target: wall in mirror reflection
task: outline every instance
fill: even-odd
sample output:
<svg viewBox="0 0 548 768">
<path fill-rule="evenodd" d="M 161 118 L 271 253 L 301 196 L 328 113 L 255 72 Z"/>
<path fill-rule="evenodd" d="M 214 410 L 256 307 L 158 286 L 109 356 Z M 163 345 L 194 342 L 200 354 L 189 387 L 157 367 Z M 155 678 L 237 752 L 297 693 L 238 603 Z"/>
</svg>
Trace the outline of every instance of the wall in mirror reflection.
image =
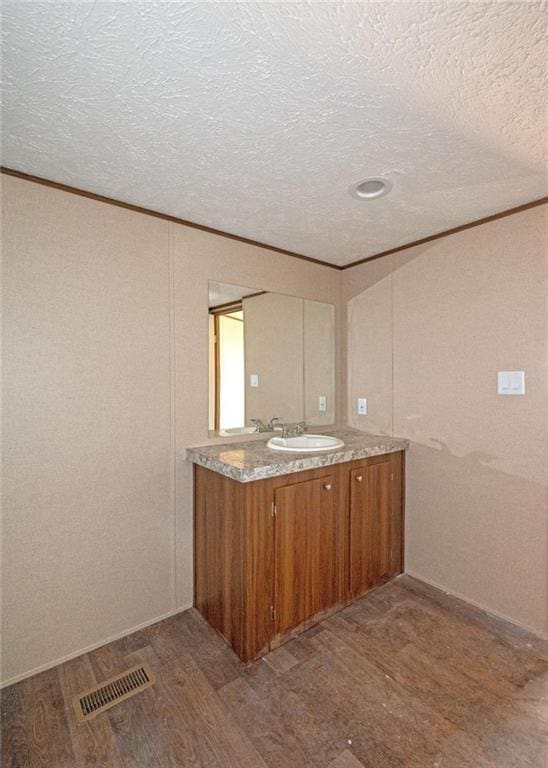
<svg viewBox="0 0 548 768">
<path fill-rule="evenodd" d="M 253 431 L 252 418 L 267 422 L 274 416 L 287 423 L 305 421 L 310 427 L 333 424 L 335 420 L 335 314 L 334 305 L 240 286 L 209 282 L 209 431 L 227 435 Z"/>
</svg>

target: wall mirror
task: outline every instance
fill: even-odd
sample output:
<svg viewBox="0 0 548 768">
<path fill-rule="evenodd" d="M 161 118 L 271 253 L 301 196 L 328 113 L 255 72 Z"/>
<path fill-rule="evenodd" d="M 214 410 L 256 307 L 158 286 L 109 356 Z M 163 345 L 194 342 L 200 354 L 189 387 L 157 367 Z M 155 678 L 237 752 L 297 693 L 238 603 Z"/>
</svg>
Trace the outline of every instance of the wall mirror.
<svg viewBox="0 0 548 768">
<path fill-rule="evenodd" d="M 304 421 L 310 426 L 333 424 L 335 420 L 335 310 L 333 305 L 253 288 L 209 281 L 209 431 L 224 436 L 254 432 L 251 419 L 268 420 L 275 416 L 285 423 Z"/>
</svg>

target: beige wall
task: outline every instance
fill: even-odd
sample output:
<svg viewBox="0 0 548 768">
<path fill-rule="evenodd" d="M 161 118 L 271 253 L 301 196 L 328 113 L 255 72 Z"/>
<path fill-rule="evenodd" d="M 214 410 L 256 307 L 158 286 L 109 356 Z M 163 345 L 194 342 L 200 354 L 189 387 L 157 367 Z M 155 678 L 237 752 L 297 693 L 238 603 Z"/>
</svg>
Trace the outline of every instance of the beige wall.
<svg viewBox="0 0 548 768">
<path fill-rule="evenodd" d="M 3 182 L 3 308 L 4 316 L 3 401 L 3 517 L 2 521 L 3 679 L 12 678 L 174 609 L 173 502 L 171 492 L 169 298 L 166 224 L 8 177 Z"/>
<path fill-rule="evenodd" d="M 303 301 L 304 319 L 304 410 L 306 423 L 312 427 L 323 425 L 332 425 L 335 421 L 335 369 L 334 365 L 335 355 L 335 307 L 314 301 Z M 319 412 L 319 396 L 326 396 L 326 412 Z"/>
<path fill-rule="evenodd" d="M 336 420 L 335 381 L 335 332 L 335 306 L 327 303 L 268 293 L 244 299 L 246 370 L 246 423 L 250 425 L 250 418 L 267 419 L 277 415 L 282 422 L 296 422 L 304 420 L 311 427 L 334 424 Z M 252 373 L 259 374 L 259 388 L 250 387 L 249 378 Z M 319 395 L 326 397 L 327 411 L 319 412 Z"/>
<path fill-rule="evenodd" d="M 302 300 L 294 297 L 270 293 L 265 293 L 243 299 L 245 329 L 245 395 L 246 425 L 250 425 L 252 417 L 266 421 L 274 416 L 285 422 L 302 421 L 304 416 L 303 304 Z M 250 387 L 250 374 L 258 374 L 259 387 Z"/>
<path fill-rule="evenodd" d="M 546 257 L 546 207 L 537 208 L 343 271 L 342 300 L 348 303 L 347 389 L 349 422 L 360 429 L 390 433 L 410 438 L 407 474 L 406 571 L 537 632 L 546 632 L 547 563 L 545 317 L 543 280 Z M 526 396 L 497 396 L 497 370 L 526 370 Z M 354 405 L 358 396 L 369 397 L 369 416 L 358 416 Z"/>
<path fill-rule="evenodd" d="M 340 274 L 335 270 L 10 177 L 3 177 L 4 339 L 2 594 L 3 602 L 2 680 L 14 680 L 192 604 L 192 469 L 184 459 L 186 446 L 208 442 L 208 279 L 252 286 L 339 304 Z"/>
</svg>

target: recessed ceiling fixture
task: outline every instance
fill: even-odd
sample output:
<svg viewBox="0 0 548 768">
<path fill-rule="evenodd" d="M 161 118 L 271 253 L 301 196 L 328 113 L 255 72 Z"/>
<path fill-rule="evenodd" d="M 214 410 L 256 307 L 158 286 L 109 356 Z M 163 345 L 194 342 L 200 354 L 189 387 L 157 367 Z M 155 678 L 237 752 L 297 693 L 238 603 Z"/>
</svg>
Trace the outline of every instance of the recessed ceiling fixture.
<svg viewBox="0 0 548 768">
<path fill-rule="evenodd" d="M 356 199 L 374 199 L 385 195 L 392 189 L 392 184 L 389 180 L 378 177 L 370 177 L 354 185 L 350 188 L 350 192 Z"/>
</svg>

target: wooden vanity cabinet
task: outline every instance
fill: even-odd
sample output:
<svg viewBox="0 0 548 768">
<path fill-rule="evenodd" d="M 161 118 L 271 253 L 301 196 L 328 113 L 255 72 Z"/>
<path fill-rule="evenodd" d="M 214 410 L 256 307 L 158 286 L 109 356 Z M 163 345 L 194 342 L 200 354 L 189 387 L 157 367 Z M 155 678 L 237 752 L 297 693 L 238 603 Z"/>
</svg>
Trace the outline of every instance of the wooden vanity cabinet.
<svg viewBox="0 0 548 768">
<path fill-rule="evenodd" d="M 195 607 L 230 644 L 243 661 L 252 661 L 398 573 L 402 570 L 403 469 L 404 453 L 399 452 L 247 483 L 241 483 L 198 465 L 194 467 L 195 497 L 194 553 Z"/>
<path fill-rule="evenodd" d="M 402 510 L 403 488 L 403 454 L 389 454 L 351 468 L 349 476 L 349 530 L 350 534 L 349 549 L 349 591 L 353 598 L 359 597 L 372 588 L 385 582 L 403 570 L 403 519 Z"/>
<path fill-rule="evenodd" d="M 289 632 L 304 628 L 314 618 L 328 611 L 335 605 L 344 603 L 346 599 L 346 559 L 345 546 L 347 522 L 339 504 L 340 477 L 338 471 L 330 474 L 279 487 L 274 490 L 274 505 L 273 528 L 274 541 L 272 606 L 273 610 L 273 630 L 271 646 L 279 644 Z"/>
</svg>

